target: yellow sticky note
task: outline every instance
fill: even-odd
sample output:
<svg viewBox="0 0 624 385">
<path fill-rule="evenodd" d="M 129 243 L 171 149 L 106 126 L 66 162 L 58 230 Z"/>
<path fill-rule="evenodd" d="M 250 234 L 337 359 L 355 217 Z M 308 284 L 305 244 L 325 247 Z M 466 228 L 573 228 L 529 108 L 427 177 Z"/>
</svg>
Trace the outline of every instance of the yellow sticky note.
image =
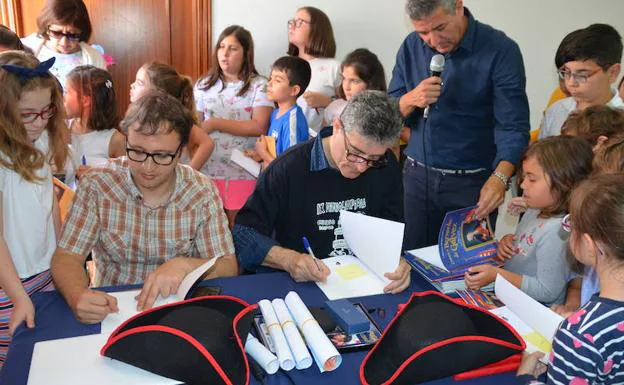
<svg viewBox="0 0 624 385">
<path fill-rule="evenodd" d="M 342 279 L 346 280 L 350 280 L 358 278 L 367 274 L 358 264 L 351 263 L 335 268 L 335 270 Z"/>
<path fill-rule="evenodd" d="M 535 331 L 528 334 L 522 335 L 525 341 L 535 346 L 539 350 L 543 352 L 548 352 L 552 349 L 552 345 L 550 341 L 549 341 L 544 337 L 540 334 Z"/>
</svg>

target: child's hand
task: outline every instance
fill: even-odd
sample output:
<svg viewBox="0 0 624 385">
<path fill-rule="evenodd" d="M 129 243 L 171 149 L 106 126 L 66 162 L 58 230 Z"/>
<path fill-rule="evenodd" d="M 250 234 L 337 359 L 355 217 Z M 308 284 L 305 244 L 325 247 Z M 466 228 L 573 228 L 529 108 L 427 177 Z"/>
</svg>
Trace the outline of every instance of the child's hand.
<svg viewBox="0 0 624 385">
<path fill-rule="evenodd" d="M 466 285 L 469 288 L 475 290 L 487 285 L 495 281 L 497 274 L 497 267 L 487 264 L 483 264 L 485 265 L 474 266 L 470 268 L 466 272 L 464 277 Z"/>
<path fill-rule="evenodd" d="M 200 127 L 203 129 L 206 134 L 210 134 L 214 131 L 218 131 L 218 130 L 215 124 L 216 120 L 212 118 L 209 118 L 200 123 Z"/>
<path fill-rule="evenodd" d="M 562 316 L 563 318 L 567 318 L 571 315 L 576 311 L 579 309 L 563 304 L 556 304 L 551 306 L 551 310 Z"/>
<path fill-rule="evenodd" d="M 303 97 L 309 107 L 314 108 L 321 108 L 325 107 L 331 103 L 331 98 L 318 92 L 304 92 Z"/>
<path fill-rule="evenodd" d="M 517 372 L 517 376 L 529 374 L 536 378 L 542 374 L 546 371 L 547 367 L 538 360 L 543 357 L 545 353 L 539 352 L 535 352 L 531 354 L 524 353 L 522 360 Z"/>
<path fill-rule="evenodd" d="M 244 150 L 244 155 L 252 159 L 257 162 L 262 162 L 262 158 L 260 156 L 256 151 L 257 150 L 248 149 L 246 150 Z"/>
<path fill-rule="evenodd" d="M 515 244 L 516 239 L 515 235 L 511 234 L 507 234 L 498 242 L 497 257 L 501 260 L 509 259 L 518 253 L 518 248 Z"/>
<path fill-rule="evenodd" d="M 513 216 L 518 216 L 522 213 L 526 211 L 527 207 L 527 205 L 526 201 L 524 197 L 516 197 L 511 199 L 508 205 L 507 210 L 508 213 Z"/>
<path fill-rule="evenodd" d="M 269 155 L 267 143 L 264 135 L 261 135 L 256 141 L 255 145 L 255 149 L 257 152 L 261 157 L 265 157 Z"/>
<path fill-rule="evenodd" d="M 35 328 L 34 316 L 35 318 L 35 311 L 34 306 L 29 296 L 25 292 L 24 295 L 15 301 L 13 311 L 11 315 L 10 320 L 8 326 L 9 330 L 9 334 L 12 336 L 15 331 L 20 324 L 25 321 L 28 328 Z"/>
</svg>

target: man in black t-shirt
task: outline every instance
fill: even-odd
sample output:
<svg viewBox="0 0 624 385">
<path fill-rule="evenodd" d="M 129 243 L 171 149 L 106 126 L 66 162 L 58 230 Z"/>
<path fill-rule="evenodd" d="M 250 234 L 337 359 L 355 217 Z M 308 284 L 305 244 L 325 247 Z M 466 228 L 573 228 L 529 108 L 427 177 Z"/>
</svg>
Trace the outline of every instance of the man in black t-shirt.
<svg viewBox="0 0 624 385">
<path fill-rule="evenodd" d="M 259 178 L 255 190 L 237 216 L 233 234 L 238 260 L 245 269 L 258 272 L 271 268 L 287 271 L 296 281 L 325 281 L 330 271 L 322 261 L 316 262 L 304 249 L 302 237 L 307 237 L 318 259 L 351 253 L 343 238 L 339 218 L 340 210 L 346 210 L 395 221 L 403 221 L 401 173 L 397 160 L 389 149 L 397 143 L 402 122 L 397 106 L 384 93 L 377 91 L 362 91 L 349 101 L 339 120 L 334 121 L 333 129 L 324 129 L 317 138 L 293 147 L 275 160 Z M 394 272 L 385 272 L 385 276 L 392 281 L 384 291 L 395 293 L 404 290 L 410 283 L 410 268 L 402 259 L 399 266 Z"/>
</svg>

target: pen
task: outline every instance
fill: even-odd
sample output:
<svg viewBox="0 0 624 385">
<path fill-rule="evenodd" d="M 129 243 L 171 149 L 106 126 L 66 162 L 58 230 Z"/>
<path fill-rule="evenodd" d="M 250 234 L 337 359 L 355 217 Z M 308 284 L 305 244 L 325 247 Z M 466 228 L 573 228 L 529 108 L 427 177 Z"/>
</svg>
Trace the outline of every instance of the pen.
<svg viewBox="0 0 624 385">
<path fill-rule="evenodd" d="M 317 259 L 314 254 L 309 243 L 308 239 L 305 236 L 301 239 L 303 240 L 304 248 L 306 249 L 313 259 L 315 264 L 316 264 L 318 270 L 321 271 L 320 267 L 318 264 Z"/>
<path fill-rule="evenodd" d="M 86 164 L 86 158 L 84 154 L 83 154 L 81 158 L 81 164 L 84 166 L 86 166 L 87 162 Z"/>
</svg>

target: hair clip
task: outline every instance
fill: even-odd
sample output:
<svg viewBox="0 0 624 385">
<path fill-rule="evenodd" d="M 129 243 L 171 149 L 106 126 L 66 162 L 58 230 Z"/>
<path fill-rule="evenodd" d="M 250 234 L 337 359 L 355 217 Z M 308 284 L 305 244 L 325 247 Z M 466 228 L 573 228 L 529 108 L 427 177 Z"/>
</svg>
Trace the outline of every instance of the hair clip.
<svg viewBox="0 0 624 385">
<path fill-rule="evenodd" d="M 105 82 L 105 86 L 109 89 L 113 88 L 111 87 L 113 86 L 111 81 L 110 80 L 106 80 Z"/>
<path fill-rule="evenodd" d="M 2 69 L 10 73 L 17 75 L 21 81 L 25 81 L 31 79 L 35 77 L 41 77 L 50 76 L 49 70 L 54 65 L 56 58 L 52 57 L 45 61 L 41 62 L 34 68 L 28 68 L 23 66 L 17 65 L 5 64 L 1 65 Z"/>
</svg>

